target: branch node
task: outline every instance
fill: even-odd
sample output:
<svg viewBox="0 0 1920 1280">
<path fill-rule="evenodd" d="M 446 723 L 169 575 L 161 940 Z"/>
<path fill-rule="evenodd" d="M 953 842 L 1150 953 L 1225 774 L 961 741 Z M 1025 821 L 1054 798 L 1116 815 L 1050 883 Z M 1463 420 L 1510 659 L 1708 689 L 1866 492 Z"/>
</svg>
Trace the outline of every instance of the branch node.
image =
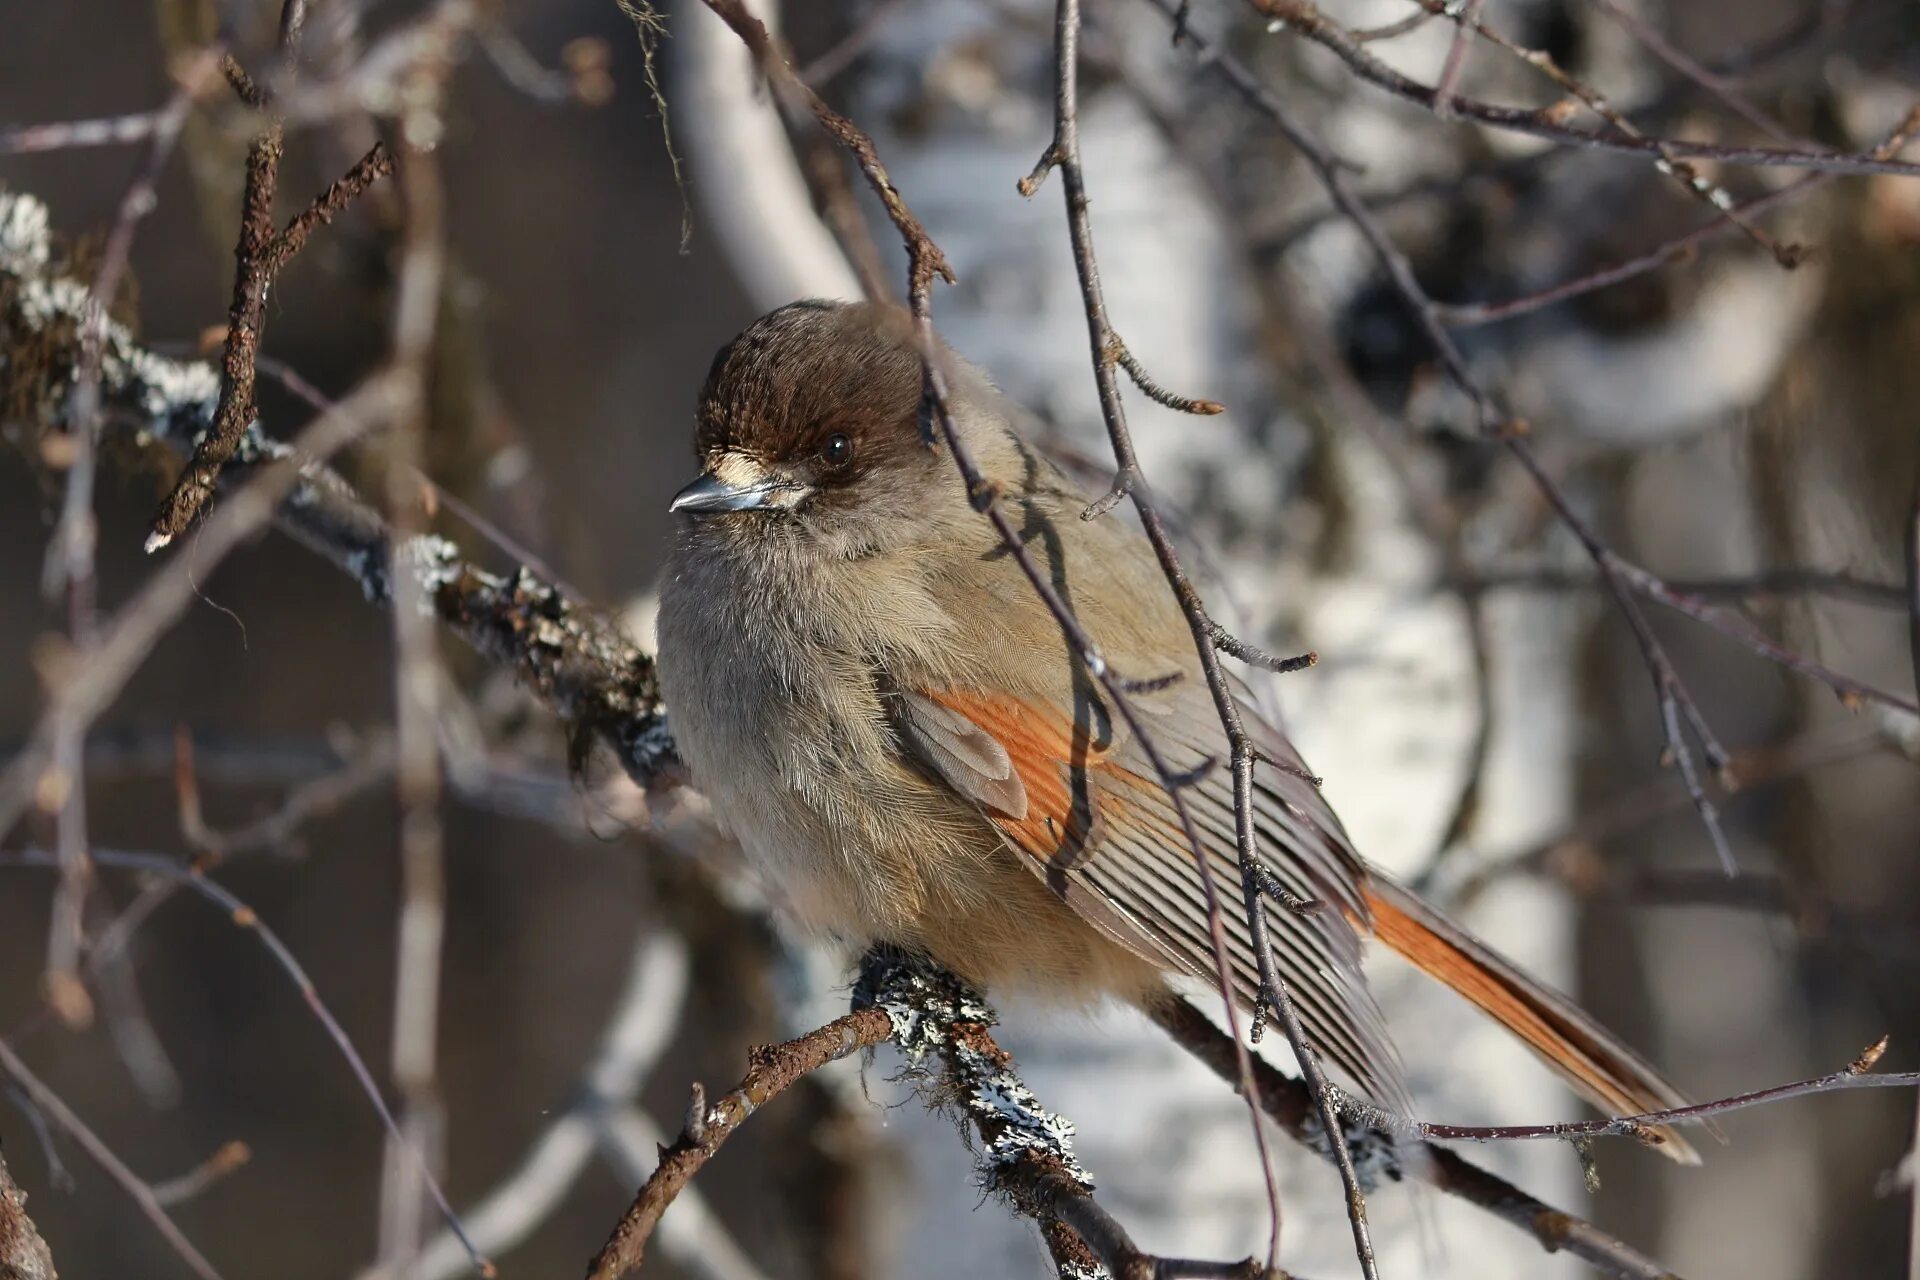
<svg viewBox="0 0 1920 1280">
<path fill-rule="evenodd" d="M 1057 140 L 1050 143 L 1043 151 L 1031 171 L 1017 182 L 1017 191 L 1024 197 L 1031 198 L 1039 191 L 1049 173 L 1061 164 L 1063 157 Z"/>
</svg>

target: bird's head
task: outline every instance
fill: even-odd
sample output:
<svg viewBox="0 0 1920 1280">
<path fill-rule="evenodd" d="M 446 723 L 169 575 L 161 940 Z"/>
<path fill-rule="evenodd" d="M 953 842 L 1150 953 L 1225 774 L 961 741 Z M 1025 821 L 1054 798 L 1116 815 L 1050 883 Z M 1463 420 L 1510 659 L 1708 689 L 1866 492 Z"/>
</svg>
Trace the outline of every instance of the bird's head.
<svg viewBox="0 0 1920 1280">
<path fill-rule="evenodd" d="M 952 464 L 925 445 L 919 423 L 922 369 L 906 316 L 891 308 L 809 300 L 779 308 L 753 323 L 717 354 L 699 400 L 695 443 L 702 473 L 675 496 L 670 507 L 694 521 L 696 532 L 849 558 L 898 546 L 960 490 Z"/>
</svg>

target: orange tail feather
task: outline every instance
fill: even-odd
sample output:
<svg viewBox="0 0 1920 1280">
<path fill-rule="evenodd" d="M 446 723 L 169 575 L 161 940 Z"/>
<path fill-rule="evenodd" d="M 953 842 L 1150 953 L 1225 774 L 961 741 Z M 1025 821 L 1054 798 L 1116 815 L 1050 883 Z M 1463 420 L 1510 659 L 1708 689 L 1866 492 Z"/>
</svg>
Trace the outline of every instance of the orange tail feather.
<svg viewBox="0 0 1920 1280">
<path fill-rule="evenodd" d="M 1456 991 L 1526 1044 L 1588 1101 L 1612 1117 L 1685 1107 L 1687 1099 L 1644 1060 L 1565 997 L 1530 978 L 1406 890 L 1379 876 L 1364 888 L 1375 937 L 1430 976 Z M 1649 1143 L 1679 1163 L 1699 1164 L 1696 1151 L 1672 1128 L 1649 1129 Z"/>
</svg>

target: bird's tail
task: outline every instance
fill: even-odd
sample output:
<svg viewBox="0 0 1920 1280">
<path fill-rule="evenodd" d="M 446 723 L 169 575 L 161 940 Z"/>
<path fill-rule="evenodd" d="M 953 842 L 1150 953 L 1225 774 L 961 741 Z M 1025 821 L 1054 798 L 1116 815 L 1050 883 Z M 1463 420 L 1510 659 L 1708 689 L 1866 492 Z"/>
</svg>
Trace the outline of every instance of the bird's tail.
<svg viewBox="0 0 1920 1280">
<path fill-rule="evenodd" d="M 1525 1043 L 1581 1095 L 1610 1116 L 1634 1115 L 1686 1106 L 1688 1100 L 1643 1059 L 1566 997 L 1535 981 L 1404 888 L 1375 873 L 1364 888 L 1375 937 L 1424 972 L 1456 991 Z M 1678 1133 L 1667 1127 L 1649 1128 L 1646 1140 L 1670 1158 L 1684 1164 L 1699 1164 L 1699 1155 Z"/>
</svg>

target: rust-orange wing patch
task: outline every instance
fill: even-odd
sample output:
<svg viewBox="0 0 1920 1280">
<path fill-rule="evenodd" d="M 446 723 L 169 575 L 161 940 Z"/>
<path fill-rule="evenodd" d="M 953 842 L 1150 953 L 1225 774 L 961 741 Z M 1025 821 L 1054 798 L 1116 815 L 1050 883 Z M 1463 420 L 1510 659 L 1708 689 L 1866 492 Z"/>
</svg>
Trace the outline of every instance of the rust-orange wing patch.
<svg viewBox="0 0 1920 1280">
<path fill-rule="evenodd" d="M 1067 714 L 1004 694 L 944 689 L 924 691 L 924 696 L 967 719 L 1001 743 L 1027 795 L 1026 814 L 1020 817 L 989 810 L 989 816 L 1014 845 L 1048 867 L 1066 866 L 1089 853 L 1100 824 L 1100 794 L 1106 783 L 1133 776 L 1111 761 L 1110 740 L 1091 725 L 1077 724 Z"/>
</svg>

